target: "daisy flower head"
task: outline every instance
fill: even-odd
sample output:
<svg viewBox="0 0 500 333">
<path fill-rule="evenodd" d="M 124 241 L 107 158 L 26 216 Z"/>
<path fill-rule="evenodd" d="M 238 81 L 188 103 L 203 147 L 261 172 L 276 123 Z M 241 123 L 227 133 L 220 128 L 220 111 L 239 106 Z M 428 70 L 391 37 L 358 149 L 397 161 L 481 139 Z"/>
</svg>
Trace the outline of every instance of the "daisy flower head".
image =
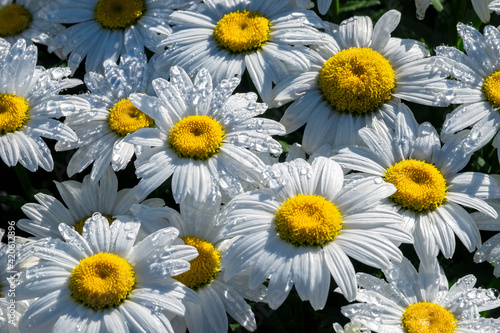
<svg viewBox="0 0 500 333">
<path fill-rule="evenodd" d="M 61 90 L 71 88 L 81 84 L 80 80 L 66 78 L 70 73 L 66 68 L 58 68 L 46 69 L 36 65 L 37 59 L 37 48 L 33 45 L 27 46 L 25 39 L 20 39 L 13 45 L 8 47 L 8 52 L 1 52 L 0 67 L 0 156 L 6 165 L 15 166 L 18 162 L 30 171 L 36 171 L 39 166 L 47 171 L 52 171 L 54 164 L 50 150 L 41 137 L 57 140 L 76 141 L 77 137 L 71 129 L 57 120 L 53 119 L 69 115 L 77 111 L 87 111 L 89 107 L 88 103 L 81 98 L 69 95 L 58 95 Z"/>
<path fill-rule="evenodd" d="M 38 203 L 27 203 L 20 208 L 28 218 L 19 220 L 17 226 L 21 229 L 32 234 L 37 238 L 49 237 L 56 238 L 61 238 L 58 228 L 61 222 L 72 227 L 81 234 L 85 221 L 97 212 L 107 219 L 111 224 L 117 216 L 127 215 L 131 216 L 130 210 L 132 205 L 140 203 L 151 206 L 163 206 L 165 202 L 161 199 L 148 199 L 143 201 L 136 197 L 135 188 L 118 190 L 118 180 L 112 169 L 109 166 L 100 181 L 96 183 L 92 182 L 89 175 L 85 176 L 82 183 L 72 180 L 55 183 L 63 202 L 48 194 L 39 193 L 34 196 Z"/>
<path fill-rule="evenodd" d="M 136 147 L 132 144 L 124 141 L 124 137 L 140 128 L 154 127 L 154 120 L 136 108 L 128 98 L 131 93 L 142 93 L 155 94 L 152 85 L 152 79 L 162 74 L 154 72 L 152 65 L 148 63 L 145 55 L 136 50 L 130 54 L 122 55 L 118 64 L 110 60 L 104 62 L 104 75 L 94 72 L 86 73 L 84 80 L 90 91 L 85 97 L 91 105 L 91 112 L 79 113 L 66 118 L 65 124 L 74 130 L 80 140 L 76 142 L 57 142 L 55 150 L 65 150 L 78 149 L 69 162 L 67 168 L 68 177 L 81 172 L 92 163 L 91 180 L 97 182 L 110 164 L 115 172 L 124 169 L 132 158 L 136 150 L 140 154 L 140 146 Z"/>
<path fill-rule="evenodd" d="M 244 272 L 235 276 L 227 281 L 223 279 L 225 268 L 221 263 L 221 259 L 232 240 L 222 237 L 220 231 L 223 226 L 219 221 L 221 210 L 220 196 L 215 199 L 216 203 L 196 203 L 188 195 L 180 204 L 180 213 L 170 207 L 159 207 L 153 208 L 135 204 L 132 210 L 135 217 L 142 221 L 142 228 L 148 233 L 160 228 L 171 226 L 179 230 L 179 236 L 186 245 L 194 246 L 200 254 L 190 262 L 190 270 L 179 275 L 172 277 L 196 292 L 200 298 L 199 303 L 185 302 L 188 312 L 178 325 L 186 327 L 191 332 L 224 332 L 228 330 L 228 314 L 246 329 L 252 331 L 257 328 L 254 314 L 245 299 L 260 302 L 265 301 L 266 295 L 266 288 L 262 285 L 254 291 L 248 288 L 249 271 Z"/>
<path fill-rule="evenodd" d="M 142 94 L 133 94 L 128 98 L 136 107 L 154 120 L 156 128 L 143 128 L 126 136 L 125 141 L 146 147 L 135 163 L 137 176 L 141 179 L 137 187 L 137 196 L 146 196 L 159 186 L 172 175 L 172 190 L 175 201 L 180 203 L 187 194 L 193 195 L 197 201 L 202 201 L 213 193 L 214 187 L 220 186 L 222 190 L 232 196 L 243 191 L 242 181 L 250 182 L 255 184 L 259 183 L 264 163 L 250 150 L 278 155 L 282 152 L 281 145 L 270 136 L 284 134 L 284 127 L 277 122 L 266 118 L 254 118 L 266 111 L 268 105 L 256 102 L 257 94 L 250 93 L 231 94 L 240 82 L 239 78 L 224 80 L 213 89 L 211 76 L 206 69 L 200 70 L 193 81 L 182 68 L 173 67 L 170 72 L 170 82 L 161 78 L 153 80 L 153 86 L 158 98 Z"/>
<path fill-rule="evenodd" d="M 418 125 L 408 107 L 401 103 L 394 130 L 390 130 L 382 122 L 374 122 L 372 126 L 360 130 L 360 135 L 366 146 L 350 146 L 338 149 L 332 158 L 346 168 L 381 177 L 387 182 L 394 184 L 397 190 L 390 198 L 405 220 L 406 228 L 413 233 L 415 249 L 421 260 L 429 256 L 434 258 L 440 250 L 446 258 L 451 258 L 455 250 L 455 235 L 459 238 L 467 249 L 471 252 L 482 244 L 478 227 L 464 207 L 474 209 L 494 217 L 498 214 L 484 199 L 500 197 L 500 188 L 492 176 L 477 172 L 458 172 L 467 165 L 471 154 L 462 142 L 467 133 L 463 132 L 452 137 L 442 146 L 436 131 L 431 124 L 425 123 Z"/>
<path fill-rule="evenodd" d="M 462 39 L 465 53 L 453 47 L 441 46 L 436 49 L 436 54 L 443 58 L 435 63 L 438 68 L 455 79 L 449 81 L 449 90 L 440 96 L 453 104 L 461 104 L 450 113 L 444 121 L 441 136 L 445 141 L 451 135 L 468 127 L 472 127 L 466 141 L 471 151 L 476 151 L 484 146 L 497 134 L 500 127 L 500 89 L 498 84 L 500 80 L 500 48 L 496 42 L 500 35 L 500 30 L 492 26 L 486 26 L 483 34 L 471 26 L 460 23 L 457 26 L 458 33 Z M 499 135 L 493 141 L 494 146 L 498 145 Z"/>
<path fill-rule="evenodd" d="M 395 191 L 394 186 L 385 182 L 379 177 L 352 179 L 344 186 L 344 174 L 339 164 L 325 157 L 317 157 L 311 164 L 301 159 L 274 165 L 266 172 L 267 186 L 234 197 L 227 205 L 227 209 L 222 221 L 226 224 L 222 231 L 224 237 L 239 237 L 227 250 L 221 262 L 226 268 L 224 276 L 227 280 L 244 269 L 250 269 L 249 288 L 255 288 L 269 278 L 268 289 L 268 301 L 271 308 L 276 309 L 283 303 L 293 286 L 302 300 L 309 301 L 314 309 L 321 309 L 325 305 L 332 276 L 348 301 L 356 297 L 356 283 L 354 267 L 349 257 L 373 267 L 388 267 L 390 260 L 399 261 L 403 256 L 394 243 L 412 242 L 412 238 L 402 227 L 402 219 L 384 200 Z"/>
<path fill-rule="evenodd" d="M 144 52 L 144 48 L 155 51 L 163 35 L 170 34 L 171 30 L 167 23 L 172 12 L 176 9 L 191 5 L 194 1 L 166 0 L 92 0 L 88 1 L 70 0 L 55 0 L 41 10 L 41 15 L 50 22 L 70 25 L 49 41 L 49 53 L 60 49 L 63 56 L 68 56 L 68 66 L 73 74 L 85 57 L 85 71 L 102 71 L 104 60 L 117 61 L 120 55 L 125 54 L 135 49 Z"/>
<path fill-rule="evenodd" d="M 36 298 L 20 320 L 19 327 L 22 332 L 28 332 L 34 330 L 60 332 L 74 332 L 78 331 L 91 332 L 173 332 L 169 319 L 172 315 L 184 315 L 186 310 L 180 299 L 186 298 L 196 302 L 197 295 L 181 284 L 171 278 L 189 269 L 189 261 L 198 255 L 193 247 L 177 244 L 178 231 L 174 228 L 166 228 L 159 230 L 140 242 L 135 243 L 140 223 L 131 219 L 115 220 L 110 226 L 107 218 L 97 213 L 86 221 L 81 235 L 71 227 L 63 223 L 59 224 L 59 230 L 64 242 L 60 239 L 44 238 L 31 246 L 32 255 L 41 259 L 38 264 L 26 270 L 20 277 L 20 284 L 16 291 L 16 298 L 21 300 Z M 169 317 L 163 314 L 162 309 L 172 314 Z"/>
<path fill-rule="evenodd" d="M 500 320 L 480 317 L 479 312 L 495 308 L 500 306 L 500 300 L 495 289 L 474 288 L 477 279 L 471 274 L 458 279 L 450 288 L 446 276 L 436 259 L 420 264 L 418 272 L 408 259 L 404 258 L 401 262 L 383 270 L 386 280 L 380 279 L 365 273 L 358 273 L 357 278 L 359 288 L 356 300 L 360 302 L 348 305 L 341 308 L 342 313 L 347 317 L 364 325 L 372 331 L 383 333 L 415 333 L 419 332 L 460 333 L 480 332 L 485 333 L 496 333 L 500 324 Z"/>
<path fill-rule="evenodd" d="M 303 144 L 306 151 L 314 151 L 324 143 L 328 142 L 337 146 L 361 143 L 357 130 L 368 125 L 375 119 L 384 120 L 390 127 L 394 125 L 395 113 L 395 105 L 400 99 L 426 105 L 438 105 L 434 98 L 436 88 L 428 86 L 444 80 L 444 76 L 437 71 L 431 71 L 432 60 L 424 44 L 415 40 L 390 37 L 391 33 L 398 25 L 401 15 L 398 11 L 392 10 L 383 14 L 374 27 L 369 17 L 353 17 L 342 22 L 339 26 L 331 25 L 327 31 L 333 37 L 328 44 L 312 46 L 315 51 L 309 54 L 311 58 L 311 66 L 308 70 L 284 80 L 273 89 L 271 106 L 277 107 L 293 101 L 287 108 L 280 122 L 286 127 L 288 133 L 295 131 L 307 123 L 304 134 Z M 319 137 L 316 132 L 328 123 L 329 131 L 326 137 Z"/>
<path fill-rule="evenodd" d="M 204 2 L 190 11 L 175 11 L 170 18 L 173 32 L 160 44 L 169 47 L 160 57 L 157 63 L 159 69 L 167 69 L 173 66 L 182 67 L 192 76 L 202 68 L 207 68 L 215 84 L 226 78 L 242 75 L 246 69 L 260 96 L 265 102 L 269 102 L 270 92 L 273 84 L 282 80 L 295 70 L 304 70 L 310 65 L 301 48 L 293 46 L 323 44 L 328 36 L 318 31 L 324 24 L 314 12 L 297 7 L 294 0 L 278 0 L 274 1 L 258 0 L 238 0 L 232 1 L 214 0 Z"/>
<path fill-rule="evenodd" d="M 39 1 L 23 0 L 2 0 L 0 3 L 0 38 L 3 38 L 13 44 L 20 38 L 30 41 L 43 44 L 47 44 L 50 39 L 65 28 L 61 24 L 48 22 L 40 13 L 41 9 L 50 1 L 44 0 Z"/>
</svg>

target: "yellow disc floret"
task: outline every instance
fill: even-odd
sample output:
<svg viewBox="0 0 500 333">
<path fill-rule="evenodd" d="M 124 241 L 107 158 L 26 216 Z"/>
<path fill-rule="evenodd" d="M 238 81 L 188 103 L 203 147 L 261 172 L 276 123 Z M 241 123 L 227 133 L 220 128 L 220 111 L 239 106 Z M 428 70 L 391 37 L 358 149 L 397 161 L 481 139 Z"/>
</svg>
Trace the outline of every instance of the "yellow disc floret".
<svg viewBox="0 0 500 333">
<path fill-rule="evenodd" d="M 409 210 L 420 213 L 430 211 L 441 205 L 445 202 L 447 190 L 447 186 L 446 181 L 441 172 L 433 165 L 424 161 L 409 159 L 397 163 L 387 169 L 385 175 L 385 181 L 392 183 L 398 190 L 389 198 L 394 202 Z"/>
<path fill-rule="evenodd" d="M 192 289 L 195 290 L 208 284 L 216 278 L 219 271 L 221 258 L 219 253 L 213 244 L 201 238 L 194 236 L 185 236 L 180 238 L 182 238 L 185 244 L 195 247 L 198 251 L 198 256 L 194 259 L 190 261 L 190 270 L 174 277 L 172 277 Z"/>
<path fill-rule="evenodd" d="M 243 53 L 258 50 L 269 39 L 270 27 L 270 21 L 260 13 L 255 11 L 239 10 L 238 11 L 226 14 L 220 19 L 214 29 L 214 38 L 219 47 L 233 53 Z"/>
<path fill-rule="evenodd" d="M 104 28 L 112 30 L 119 29 L 125 29 L 136 23 L 146 10 L 145 4 L 143 0 L 99 0 L 94 9 L 94 19 Z"/>
<path fill-rule="evenodd" d="M 210 116 L 203 115 L 187 116 L 176 123 L 170 131 L 168 138 L 169 146 L 179 157 L 196 159 L 197 160 L 206 160 L 219 152 L 225 137 L 225 129 L 215 119 Z"/>
<path fill-rule="evenodd" d="M 29 117 L 29 103 L 22 97 L 11 94 L 4 94 L 0 93 L 0 134 L 4 134 L 21 130 L 28 121 Z"/>
<path fill-rule="evenodd" d="M 102 252 L 81 260 L 79 264 L 72 270 L 69 282 L 69 286 L 73 299 L 94 310 L 101 310 L 110 307 L 116 306 L 122 303 L 132 291 L 135 284 L 135 273 L 132 266 L 126 260 L 115 254 Z"/>
<path fill-rule="evenodd" d="M 3 37 L 15 36 L 19 34 L 28 29 L 32 21 L 32 17 L 29 11 L 24 7 L 17 4 L 13 3 L 0 9 L 0 37 L 5 38 Z"/>
<path fill-rule="evenodd" d="M 483 91 L 486 96 L 487 100 L 493 105 L 497 107 L 500 107 L 500 70 L 495 72 L 489 76 L 484 80 L 483 87 Z"/>
<path fill-rule="evenodd" d="M 333 203 L 321 196 L 305 194 L 299 194 L 286 200 L 276 212 L 274 220 L 276 230 L 281 238 L 297 246 L 322 246 L 333 240 L 342 228 L 342 218 L 339 210 Z"/>
<path fill-rule="evenodd" d="M 402 319 L 402 321 L 405 333 L 454 333 L 457 326 L 456 323 L 457 321 L 453 314 L 448 310 L 437 304 L 426 302 L 421 302 L 412 304 L 405 309 Z"/>
<path fill-rule="evenodd" d="M 83 225 L 84 227 L 85 223 L 91 216 L 87 216 L 89 217 L 85 217 L 78 220 L 73 226 L 78 233 L 81 234 L 82 234 L 83 230 Z M 110 226 L 114 220 L 112 217 L 112 216 L 105 214 L 101 215 L 106 218 L 108 220 L 109 224 Z"/>
<path fill-rule="evenodd" d="M 130 102 L 128 97 L 117 102 L 110 110 L 107 122 L 110 129 L 113 132 L 118 136 L 123 137 L 130 133 L 132 133 L 141 128 L 148 127 L 152 127 L 154 124 L 154 120 L 150 117 L 141 111 Z"/>
<path fill-rule="evenodd" d="M 395 74 L 390 62 L 377 52 L 369 48 L 350 48 L 341 51 L 326 61 L 322 67 L 320 72 L 318 81 L 319 87 L 325 97 L 335 109 L 339 111 L 363 114 L 374 110 L 381 104 L 390 99 L 392 90 L 395 86 Z"/>
</svg>

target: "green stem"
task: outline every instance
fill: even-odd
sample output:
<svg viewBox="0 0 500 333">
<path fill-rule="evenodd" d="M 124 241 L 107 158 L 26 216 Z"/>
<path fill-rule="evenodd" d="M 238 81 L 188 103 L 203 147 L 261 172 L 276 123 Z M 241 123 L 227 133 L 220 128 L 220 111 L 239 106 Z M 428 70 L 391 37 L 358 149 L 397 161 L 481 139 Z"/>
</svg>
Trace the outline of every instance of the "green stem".
<svg viewBox="0 0 500 333">
<path fill-rule="evenodd" d="M 36 191 L 32 186 L 25 168 L 20 164 L 19 163 L 14 166 L 14 169 L 23 189 L 27 199 L 30 200 L 34 195 Z"/>
</svg>

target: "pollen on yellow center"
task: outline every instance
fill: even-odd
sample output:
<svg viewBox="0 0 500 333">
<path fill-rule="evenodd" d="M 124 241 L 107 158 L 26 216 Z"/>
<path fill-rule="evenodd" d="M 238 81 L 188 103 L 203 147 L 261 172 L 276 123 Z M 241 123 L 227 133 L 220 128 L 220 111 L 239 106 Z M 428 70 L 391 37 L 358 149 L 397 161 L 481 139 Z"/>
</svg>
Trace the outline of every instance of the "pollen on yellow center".
<svg viewBox="0 0 500 333">
<path fill-rule="evenodd" d="M 369 48 L 352 48 L 343 50 L 333 56 L 324 63 L 319 74 L 318 85 L 324 96 L 331 104 L 338 111 L 362 114 L 375 110 L 378 106 L 391 98 L 392 89 L 395 87 L 395 74 L 390 62 L 377 52 Z"/>
<path fill-rule="evenodd" d="M 221 258 L 219 253 L 213 244 L 201 238 L 194 236 L 185 236 L 180 238 L 182 238 L 185 244 L 195 247 L 198 251 L 198 256 L 194 259 L 190 261 L 190 270 L 174 277 L 172 277 L 192 289 L 195 290 L 211 283 L 216 278 L 219 271 Z"/>
<path fill-rule="evenodd" d="M 424 161 L 409 159 L 397 163 L 387 169 L 385 175 L 385 181 L 392 183 L 398 190 L 389 198 L 394 202 L 409 210 L 420 213 L 430 211 L 441 205 L 445 202 L 447 190 L 447 186 L 446 181 L 441 172 L 433 165 Z"/>
<path fill-rule="evenodd" d="M 190 158 L 198 160 L 206 160 L 219 152 L 225 137 L 225 129 L 215 119 L 210 116 L 202 115 L 195 115 L 186 117 L 177 122 L 169 132 L 168 140 L 170 148 L 180 157 L 186 158 Z"/>
<path fill-rule="evenodd" d="M 85 217 L 78 220 L 73 226 L 75 229 L 79 234 L 82 234 L 83 230 L 83 225 L 84 227 L 85 223 L 91 216 L 87 216 L 89 217 Z M 109 224 L 110 226 L 114 220 L 111 215 L 103 214 L 101 215 L 106 218 L 108 220 Z"/>
<path fill-rule="evenodd" d="M 130 102 L 128 97 L 117 102 L 110 110 L 107 122 L 110 129 L 113 132 L 118 136 L 123 137 L 130 133 L 132 133 L 141 128 L 148 127 L 152 127 L 154 124 L 154 120 L 150 117 L 141 111 Z"/>
<path fill-rule="evenodd" d="M 233 53 L 243 53 L 258 50 L 269 39 L 270 27 L 270 21 L 259 12 L 244 10 L 238 10 L 238 11 L 226 14 L 220 19 L 214 29 L 214 38 L 219 47 Z"/>
<path fill-rule="evenodd" d="M 489 76 L 484 80 L 483 87 L 483 91 L 486 96 L 488 101 L 493 105 L 497 107 L 500 107 L 500 70 L 495 72 Z"/>
<path fill-rule="evenodd" d="M 0 93 L 0 134 L 4 134 L 21 130 L 28 121 L 29 117 L 29 103 L 22 97 L 11 94 L 4 94 Z"/>
<path fill-rule="evenodd" d="M 0 9 L 0 37 L 4 38 L 5 37 L 14 36 L 19 34 L 28 29 L 32 21 L 32 17 L 29 11 L 24 7 L 17 4 L 13 3 Z"/>
<path fill-rule="evenodd" d="M 111 30 L 127 28 L 136 23 L 146 10 L 145 4 L 143 0 L 99 0 L 94 9 L 94 19 L 103 27 Z"/>
<path fill-rule="evenodd" d="M 333 240 L 339 233 L 342 228 L 342 218 L 339 209 L 330 201 L 321 196 L 305 194 L 299 194 L 286 200 L 276 212 L 274 219 L 275 228 L 281 238 L 297 246 L 322 246 Z"/>
<path fill-rule="evenodd" d="M 135 273 L 132 266 L 126 260 L 115 254 L 102 252 L 81 260 L 79 264 L 72 270 L 69 282 L 69 288 L 73 299 L 94 310 L 101 310 L 110 307 L 119 305 L 126 299 L 133 289 L 135 284 Z"/>
<path fill-rule="evenodd" d="M 402 319 L 403 326 L 405 329 L 404 333 L 454 333 L 457 326 L 456 323 L 457 321 L 453 314 L 448 310 L 437 304 L 426 302 L 420 302 L 418 303 L 412 304 L 405 309 Z"/>
</svg>

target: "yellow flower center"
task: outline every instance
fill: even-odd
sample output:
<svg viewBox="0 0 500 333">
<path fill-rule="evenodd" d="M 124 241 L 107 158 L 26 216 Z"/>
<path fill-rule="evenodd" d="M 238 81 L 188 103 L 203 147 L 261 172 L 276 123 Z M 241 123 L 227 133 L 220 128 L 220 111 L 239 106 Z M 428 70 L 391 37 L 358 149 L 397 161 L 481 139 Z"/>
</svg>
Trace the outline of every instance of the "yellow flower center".
<svg viewBox="0 0 500 333">
<path fill-rule="evenodd" d="M 110 110 L 108 118 L 108 123 L 110 130 L 118 136 L 123 137 L 130 133 L 132 133 L 141 128 L 148 127 L 152 127 L 154 124 L 154 120 L 150 117 L 141 111 L 130 102 L 128 98 L 118 101 Z"/>
<path fill-rule="evenodd" d="M 500 107 L 500 70 L 495 72 L 486 78 L 483 84 L 483 91 L 486 96 L 488 101 L 493 105 L 496 107 Z"/>
<path fill-rule="evenodd" d="M 225 131 L 223 127 L 214 119 L 210 116 L 203 115 L 187 116 L 175 124 L 169 133 L 168 139 L 169 145 L 179 157 L 190 158 L 200 160 L 205 160 L 220 152 L 220 148 L 223 143 Z"/>
<path fill-rule="evenodd" d="M 78 233 L 81 234 L 82 234 L 83 230 L 83 225 L 84 227 L 85 223 L 91 216 L 87 216 L 89 217 L 85 217 L 78 220 L 73 226 Z M 105 214 L 101 215 L 106 218 L 108 220 L 109 224 L 110 226 L 114 220 L 112 217 L 112 216 Z"/>
<path fill-rule="evenodd" d="M 386 171 L 384 180 L 393 184 L 398 190 L 389 198 L 394 202 L 409 210 L 420 213 L 430 211 L 441 205 L 445 202 L 447 190 L 446 180 L 438 169 L 433 165 L 424 161 L 411 159 L 401 161 L 388 168 Z"/>
<path fill-rule="evenodd" d="M 453 314 L 448 310 L 437 304 L 425 302 L 420 302 L 418 303 L 412 304 L 405 309 L 402 319 L 403 325 L 405 329 L 404 333 L 454 333 L 457 326 L 456 323 L 457 321 Z"/>
<path fill-rule="evenodd" d="M 0 93 L 0 134 L 4 134 L 21 130 L 27 122 L 29 118 L 29 103 L 22 97 L 11 94 L 4 94 Z"/>
<path fill-rule="evenodd" d="M 190 270 L 174 277 L 172 277 L 192 289 L 195 290 L 211 283 L 216 278 L 220 268 L 221 257 L 214 245 L 204 239 L 194 236 L 184 236 L 186 237 L 181 237 L 186 245 L 194 246 L 198 251 L 198 256 L 194 259 L 190 261 Z"/>
<path fill-rule="evenodd" d="M 100 310 L 121 304 L 128 296 L 132 291 L 135 284 L 135 273 L 132 266 L 124 259 L 115 254 L 102 252 L 81 260 L 79 264 L 72 270 L 69 282 L 69 287 L 71 291 L 71 296 L 78 302 L 95 310 Z"/>
<path fill-rule="evenodd" d="M 214 29 L 214 38 L 219 47 L 233 53 L 243 53 L 258 50 L 265 42 L 269 40 L 270 26 L 269 20 L 260 13 L 255 11 L 239 10 L 238 11 L 226 14 L 220 19 Z"/>
<path fill-rule="evenodd" d="M 112 30 L 119 29 L 124 29 L 129 27 L 135 23 L 144 13 L 146 9 L 145 4 L 143 0 L 99 0 L 94 9 L 94 16 L 96 21 L 104 28 Z"/>
<path fill-rule="evenodd" d="M 336 110 L 341 111 L 362 114 L 369 112 L 377 108 L 378 106 L 391 98 L 391 92 L 395 85 L 395 74 L 390 62 L 377 52 L 369 48 L 356 48 L 352 47 L 341 51 L 326 61 L 322 67 L 319 76 L 319 87 L 326 99 L 334 106 Z"/>
<path fill-rule="evenodd" d="M 24 7 L 20 5 L 13 3 L 0 9 L 0 37 L 14 36 L 19 34 L 26 30 L 30 26 L 32 19 L 30 12 Z"/>
<path fill-rule="evenodd" d="M 343 220 L 337 207 L 331 202 L 323 197 L 315 195 L 303 194 L 299 194 L 295 196 L 287 199 L 276 212 L 274 220 L 276 230 L 281 238 L 297 246 L 322 246 L 333 240 L 342 228 L 342 224 Z"/>
</svg>

